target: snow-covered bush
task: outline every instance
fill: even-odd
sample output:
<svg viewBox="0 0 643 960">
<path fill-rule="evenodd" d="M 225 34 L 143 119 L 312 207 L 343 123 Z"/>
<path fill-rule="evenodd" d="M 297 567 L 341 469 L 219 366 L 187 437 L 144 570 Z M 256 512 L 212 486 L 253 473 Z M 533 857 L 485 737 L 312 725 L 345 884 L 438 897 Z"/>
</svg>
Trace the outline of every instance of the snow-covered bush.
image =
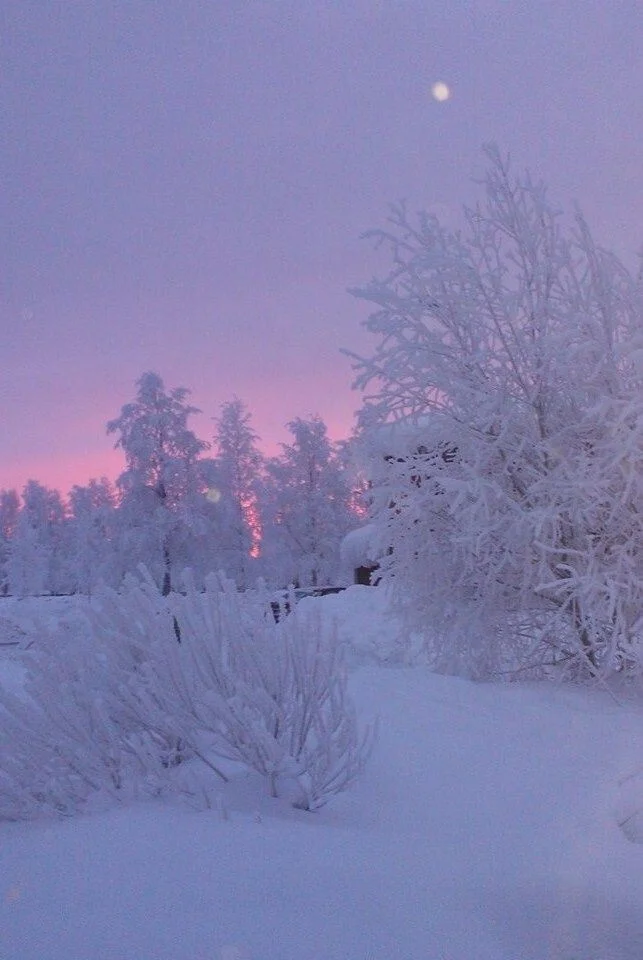
<svg viewBox="0 0 643 960">
<path fill-rule="evenodd" d="M 429 625 L 434 662 L 443 669 L 479 674 L 522 668 L 597 676 L 615 669 L 640 671 L 643 597 L 643 305 L 641 285 L 614 256 L 597 246 L 580 214 L 568 232 L 540 183 L 514 177 L 498 154 L 491 150 L 485 203 L 465 213 L 466 231 L 454 234 L 426 213 L 412 219 L 403 207 L 393 209 L 390 227 L 376 235 L 392 252 L 391 274 L 357 293 L 377 306 L 365 325 L 379 340 L 371 358 L 355 358 L 359 386 L 369 391 L 362 415 L 365 445 L 372 451 L 374 546 L 378 549 L 383 580 L 389 581 L 412 626 Z"/>
<path fill-rule="evenodd" d="M 204 763 L 224 781 L 239 762 L 264 776 L 273 796 L 283 792 L 295 805 L 312 811 L 322 806 L 359 774 L 371 748 L 373 730 L 360 735 L 348 692 L 342 650 L 335 633 L 315 614 L 295 610 L 277 625 L 265 595 L 241 595 L 231 583 L 212 577 L 201 592 L 187 579 L 184 593 L 162 597 L 150 578 L 139 584 L 129 580 L 121 593 L 105 589 L 88 612 L 90 638 L 71 640 L 66 649 L 31 650 L 30 675 L 23 699 L 0 691 L 0 817 L 27 817 L 43 812 L 71 813 L 97 792 L 117 797 L 159 792 L 177 781 L 175 765 L 186 759 Z"/>
<path fill-rule="evenodd" d="M 78 623 L 72 633 L 59 628 L 46 637 L 43 623 L 38 636 L 32 631 L 31 643 L 18 662 L 27 674 L 22 692 L 10 691 L 0 685 L 0 819 L 21 819 L 46 815 L 75 813 L 96 795 L 116 799 L 159 792 L 168 780 L 163 762 L 168 745 L 159 741 L 155 732 L 130 721 L 115 695 L 122 680 L 117 667 L 130 675 L 136 668 L 132 650 L 106 649 L 107 635 L 98 632 L 91 613 L 83 630 Z M 144 629 L 144 620 L 139 617 L 138 623 Z"/>
</svg>

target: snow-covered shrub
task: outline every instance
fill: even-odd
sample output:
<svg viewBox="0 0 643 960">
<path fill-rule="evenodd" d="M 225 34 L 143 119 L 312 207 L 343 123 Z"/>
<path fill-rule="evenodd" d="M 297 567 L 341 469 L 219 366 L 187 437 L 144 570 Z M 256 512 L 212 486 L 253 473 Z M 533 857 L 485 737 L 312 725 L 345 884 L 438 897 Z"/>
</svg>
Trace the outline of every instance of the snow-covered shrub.
<svg viewBox="0 0 643 960">
<path fill-rule="evenodd" d="M 121 679 L 115 670 L 118 660 L 124 673 L 135 669 L 131 651 L 107 650 L 106 637 L 94 631 L 91 622 L 86 629 L 68 633 L 61 629 L 52 636 L 34 638 L 19 662 L 26 672 L 23 692 L 9 691 L 0 684 L 0 819 L 21 819 L 50 814 L 73 814 L 95 794 L 117 798 L 160 792 L 167 778 L 162 761 L 166 744 L 159 741 L 155 732 L 130 721 L 116 696 Z"/>
<path fill-rule="evenodd" d="M 300 791 L 294 802 L 310 810 L 320 806 L 357 776 L 367 755 L 369 736 L 360 738 L 347 690 L 347 678 L 336 633 L 314 612 L 307 615 L 298 608 L 276 625 L 266 596 L 239 593 L 231 582 L 212 576 L 201 593 L 188 579 L 185 592 L 171 595 L 168 608 L 180 627 L 180 644 L 168 621 L 150 645 L 132 633 L 126 640 L 140 662 L 139 671 L 118 692 L 128 716 L 140 719 L 161 738 L 177 736 L 190 751 L 218 765 L 221 759 L 243 763 L 266 778 L 275 796 L 281 782 L 295 781 Z M 113 623 L 115 613 L 126 620 L 128 602 L 149 604 L 148 621 L 157 618 L 157 596 L 149 583 L 131 589 L 122 597 L 110 596 L 109 616 Z"/>
<path fill-rule="evenodd" d="M 315 612 L 308 615 L 297 610 L 276 625 L 266 596 L 240 594 L 232 583 L 213 577 L 200 592 L 188 578 L 184 593 L 163 597 L 149 578 L 140 583 L 129 580 L 120 594 L 106 588 L 88 611 L 91 639 L 80 639 L 61 650 L 33 650 L 25 699 L 0 691 L 0 817 L 23 817 L 45 812 L 71 813 L 97 792 L 117 797 L 159 792 L 176 781 L 174 765 L 187 758 L 205 763 L 224 780 L 237 762 L 264 776 L 273 795 L 284 791 L 297 807 L 318 809 L 359 775 L 372 744 L 372 729 L 360 736 L 348 692 L 342 650 L 335 633 Z"/>
</svg>

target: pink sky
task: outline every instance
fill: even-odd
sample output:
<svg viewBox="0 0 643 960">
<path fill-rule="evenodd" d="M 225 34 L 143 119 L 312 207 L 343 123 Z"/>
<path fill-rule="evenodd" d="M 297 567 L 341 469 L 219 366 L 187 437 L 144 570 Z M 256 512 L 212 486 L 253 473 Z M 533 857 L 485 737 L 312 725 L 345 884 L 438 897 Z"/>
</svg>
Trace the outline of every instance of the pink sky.
<svg viewBox="0 0 643 960">
<path fill-rule="evenodd" d="M 369 342 L 359 326 L 366 307 L 345 293 L 383 268 L 383 260 L 359 234 L 384 222 L 388 203 L 404 197 L 455 222 L 462 203 L 476 199 L 472 178 L 482 174 L 481 144 L 493 140 L 550 185 L 553 196 L 568 208 L 579 200 L 600 240 L 631 258 L 641 246 L 640 179 L 643 132 L 643 24 L 637 4 L 574 0 L 561 4 L 476 0 L 466 3 L 270 0 L 115 1 L 108 4 L 48 4 L 26 0 L 6 7 L 0 37 L 3 117 L 0 316 L 2 335 L 0 487 L 21 486 L 29 476 L 60 489 L 120 470 L 104 426 L 133 395 L 135 381 L 145 370 L 157 370 L 169 387 L 186 385 L 205 414 L 193 426 L 207 440 L 221 403 L 236 394 L 247 402 L 269 453 L 286 438 L 284 423 L 297 416 L 322 415 L 334 437 L 346 436 L 360 399 L 350 389 L 352 374 L 341 347 L 369 352 Z M 438 103 L 430 94 L 437 79 L 449 84 L 452 98 Z"/>
</svg>

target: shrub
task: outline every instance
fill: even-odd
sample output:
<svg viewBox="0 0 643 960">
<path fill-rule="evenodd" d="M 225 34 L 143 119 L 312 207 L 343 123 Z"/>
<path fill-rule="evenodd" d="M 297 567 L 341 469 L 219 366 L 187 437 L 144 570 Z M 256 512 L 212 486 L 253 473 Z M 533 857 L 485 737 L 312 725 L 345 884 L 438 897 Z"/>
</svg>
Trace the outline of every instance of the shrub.
<svg viewBox="0 0 643 960">
<path fill-rule="evenodd" d="M 317 611 L 296 610 L 276 625 L 266 594 L 240 594 L 230 582 L 211 576 L 201 592 L 187 576 L 184 591 L 163 598 L 149 577 L 140 583 L 129 580 L 120 593 L 105 588 L 88 612 L 88 637 L 76 638 L 54 652 L 31 650 L 25 698 L 16 698 L 0 691 L 2 722 L 2 758 L 0 762 L 0 817 L 20 818 L 45 813 L 73 813 L 95 793 L 119 798 L 161 792 L 177 781 L 173 768 L 187 758 L 204 763 L 226 781 L 232 762 L 245 765 L 264 777 L 273 796 L 286 792 L 298 808 L 316 810 L 356 779 L 366 761 L 374 737 L 372 728 L 360 735 L 347 687 L 347 674 L 336 632 L 322 621 Z"/>
</svg>

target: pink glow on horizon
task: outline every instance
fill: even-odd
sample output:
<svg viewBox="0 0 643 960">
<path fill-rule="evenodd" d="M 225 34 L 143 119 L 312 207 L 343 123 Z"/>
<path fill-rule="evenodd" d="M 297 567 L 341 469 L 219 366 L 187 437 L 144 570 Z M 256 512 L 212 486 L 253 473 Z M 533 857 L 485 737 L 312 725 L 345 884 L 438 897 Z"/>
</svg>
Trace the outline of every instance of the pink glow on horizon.
<svg viewBox="0 0 643 960">
<path fill-rule="evenodd" d="M 36 480 L 47 488 L 56 489 L 66 498 L 72 487 L 86 485 L 90 480 L 105 477 L 113 483 L 123 470 L 125 464 L 122 452 L 113 448 L 113 441 L 110 437 L 104 439 L 104 450 L 98 448 L 70 455 L 58 456 L 54 453 L 31 459 L 22 459 L 16 465 L 5 463 L 0 473 L 0 489 L 16 489 L 20 494 L 28 480 Z M 274 426 L 269 440 L 260 439 L 259 448 L 268 457 L 279 456 L 282 450 L 281 443 L 289 443 L 290 435 L 284 423 L 279 422 L 279 429 L 275 417 L 267 415 L 264 408 L 264 416 L 256 419 L 262 421 L 263 426 Z M 333 441 L 347 439 L 351 431 L 351 421 L 338 414 L 326 420 L 329 436 Z M 205 434 L 214 427 L 209 418 L 200 417 L 200 423 L 191 425 L 198 436 L 209 441 L 212 437 Z M 295 411 L 290 419 L 298 417 L 306 418 L 314 414 Z M 255 423 L 255 428 L 261 436 L 260 425 Z M 206 455 L 214 455 L 214 451 L 207 451 Z"/>
<path fill-rule="evenodd" d="M 14 467 L 5 465 L 0 484 L 1 489 L 15 489 L 20 493 L 29 480 L 34 480 L 49 488 L 58 490 L 66 498 L 72 487 L 86 485 L 90 479 L 98 479 L 104 477 L 113 482 L 123 469 L 124 461 L 121 453 L 107 446 L 104 452 L 94 451 L 61 458 L 53 456 L 44 456 L 39 458 L 21 462 Z"/>
</svg>

